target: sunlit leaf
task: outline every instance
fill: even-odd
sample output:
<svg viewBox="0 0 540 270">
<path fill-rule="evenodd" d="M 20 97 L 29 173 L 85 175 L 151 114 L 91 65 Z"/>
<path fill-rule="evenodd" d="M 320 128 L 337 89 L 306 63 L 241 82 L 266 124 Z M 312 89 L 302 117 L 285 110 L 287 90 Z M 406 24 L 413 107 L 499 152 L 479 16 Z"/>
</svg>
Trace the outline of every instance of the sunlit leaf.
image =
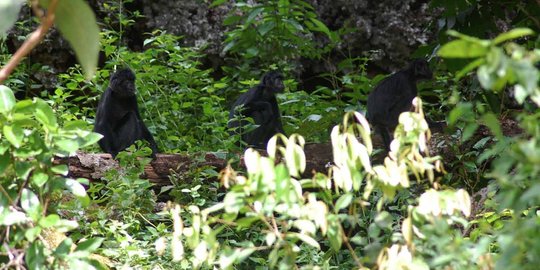
<svg viewBox="0 0 540 270">
<path fill-rule="evenodd" d="M 92 252 L 96 250 L 99 248 L 104 240 L 104 238 L 98 237 L 96 238 L 92 238 L 82 242 L 78 244 L 77 245 L 76 251 L 81 251 Z"/>
<path fill-rule="evenodd" d="M 463 130 L 462 135 L 462 140 L 466 141 L 467 140 L 473 136 L 479 125 L 475 123 L 469 123 L 471 124 L 467 124 Z"/>
<path fill-rule="evenodd" d="M 65 164 L 61 164 L 59 165 L 53 166 L 51 169 L 53 172 L 62 175 L 67 175 L 69 171 L 69 167 Z"/>
<path fill-rule="evenodd" d="M 534 31 L 530 29 L 526 28 L 517 28 L 509 31 L 505 33 L 503 33 L 497 36 L 493 41 L 494 44 L 498 44 L 508 40 L 510 40 L 526 36 L 533 35 Z"/>
<path fill-rule="evenodd" d="M 37 221 L 39 219 L 39 215 L 41 215 L 41 205 L 38 197 L 31 190 L 24 188 L 21 194 L 21 203 L 20 201 L 21 206 L 33 220 Z"/>
<path fill-rule="evenodd" d="M 10 126 L 6 124 L 3 128 L 3 134 L 8 141 L 16 148 L 20 147 L 24 138 L 24 136 L 23 129 L 18 125 L 14 125 Z"/>
<path fill-rule="evenodd" d="M 32 176 L 31 180 L 33 184 L 39 187 L 41 187 L 47 182 L 49 178 L 48 174 L 47 174 L 43 172 L 34 172 Z"/>
<path fill-rule="evenodd" d="M 39 225 L 45 228 L 47 228 L 52 227 L 56 225 L 56 223 L 60 221 L 60 217 L 59 216 L 55 214 L 51 214 L 46 217 L 39 220 Z"/>
<path fill-rule="evenodd" d="M 0 225 L 9 226 L 16 224 L 21 224 L 26 222 L 30 220 L 29 219 L 26 215 L 25 213 L 19 211 L 13 210 L 7 213 L 3 214 L 5 213 L 0 214 Z"/>
<path fill-rule="evenodd" d="M 36 119 L 45 126 L 45 128 L 49 129 L 53 129 L 57 127 L 57 121 L 56 116 L 54 112 L 50 106 L 44 101 L 40 99 L 36 99 L 35 102 L 36 106 L 35 113 Z"/>
<path fill-rule="evenodd" d="M 84 71 L 86 79 L 92 79 L 97 66 L 100 43 L 99 29 L 97 25 L 94 13 L 88 4 L 82 0 L 60 0 L 56 10 L 55 23 L 64 37 L 70 44 L 75 52 L 76 56 Z M 49 1 L 44 1 L 46 6 Z"/>
<path fill-rule="evenodd" d="M 228 1 L 226 0 L 214 0 L 209 6 L 209 8 L 212 8 L 220 5 Z"/>
<path fill-rule="evenodd" d="M 454 40 L 442 46 L 438 52 L 439 56 L 447 58 L 472 58 L 481 57 L 485 55 L 488 51 L 488 47 L 480 43 L 472 42 L 464 40 Z"/>
<path fill-rule="evenodd" d="M 245 26 L 249 26 L 255 19 L 264 9 L 263 7 L 258 7 L 260 8 L 255 8 L 251 10 L 251 11 L 247 17 L 246 21 L 244 23 Z"/>
<path fill-rule="evenodd" d="M 59 140 L 54 143 L 60 148 L 60 149 L 69 153 L 75 153 L 79 148 L 79 144 L 75 141 L 71 139 L 65 139 L 63 140 Z"/>
<path fill-rule="evenodd" d="M 318 242 L 313 238 L 307 235 L 299 233 L 292 233 L 290 234 L 298 238 L 305 243 L 314 247 L 318 249 L 320 249 L 320 246 Z"/>
<path fill-rule="evenodd" d="M 24 259 L 28 269 L 39 270 L 43 270 L 47 269 L 45 263 L 46 257 L 44 253 L 44 251 L 43 242 L 39 241 L 35 241 L 27 248 L 25 254 Z"/>
<path fill-rule="evenodd" d="M 471 199 L 468 193 L 468 192 L 463 189 L 459 189 L 456 193 L 456 198 L 459 203 L 460 208 L 462 212 L 466 217 L 470 216 L 471 212 L 471 206 L 472 208 Z"/>
<path fill-rule="evenodd" d="M 19 12 L 22 6 L 25 1 L 21 0 L 0 0 L 0 37 L 4 36 L 7 31 L 12 27 L 18 18 Z"/>
<path fill-rule="evenodd" d="M 320 21 L 314 18 L 311 18 L 311 22 L 313 22 L 316 27 L 312 30 L 314 30 L 325 33 L 328 37 L 330 37 L 332 36 L 330 31 L 326 25 Z"/>
<path fill-rule="evenodd" d="M 410 217 L 408 217 L 403 220 L 401 230 L 402 228 L 402 232 L 404 239 L 409 246 L 412 242 L 413 233 L 412 226 L 412 222 Z"/>
<path fill-rule="evenodd" d="M 66 238 L 56 247 L 55 251 L 54 251 L 56 255 L 65 255 L 69 254 L 70 251 L 73 244 L 73 240 L 70 238 Z"/>
<path fill-rule="evenodd" d="M 342 243 L 342 233 L 341 233 L 339 221 L 338 222 L 337 216 L 332 215 L 328 217 L 328 231 L 327 233 L 328 239 L 333 250 L 336 251 L 340 250 Z"/>
<path fill-rule="evenodd" d="M 337 200 L 335 205 L 336 211 L 338 211 L 345 208 L 349 206 L 353 199 L 354 198 L 352 193 L 347 193 L 343 195 Z"/>
<path fill-rule="evenodd" d="M 73 179 L 66 179 L 66 180 L 65 184 L 68 190 L 74 195 L 78 197 L 83 197 L 87 196 L 86 190 L 85 190 L 84 186 L 77 181 Z"/>
<path fill-rule="evenodd" d="M 500 126 L 499 121 L 496 116 L 492 113 L 487 113 L 482 116 L 483 122 L 484 122 L 486 126 L 488 126 L 491 131 L 497 138 L 501 139 L 503 136 L 503 134 Z"/>
<path fill-rule="evenodd" d="M 15 106 L 16 102 L 16 100 L 12 90 L 4 85 L 0 85 L 0 113 L 4 114 L 8 112 Z M 2 5 L 1 3 L 0 6 Z"/>
</svg>

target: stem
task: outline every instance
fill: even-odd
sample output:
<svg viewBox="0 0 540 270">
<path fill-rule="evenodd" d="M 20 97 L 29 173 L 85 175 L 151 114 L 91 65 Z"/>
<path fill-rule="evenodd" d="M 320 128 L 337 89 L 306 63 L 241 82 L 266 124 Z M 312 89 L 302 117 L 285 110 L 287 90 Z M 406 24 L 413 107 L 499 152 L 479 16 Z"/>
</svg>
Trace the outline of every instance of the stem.
<svg viewBox="0 0 540 270">
<path fill-rule="evenodd" d="M 4 82 L 9 76 L 26 55 L 28 55 L 34 47 L 35 47 L 39 44 L 54 22 L 55 16 L 55 10 L 57 6 L 58 0 L 51 0 L 50 4 L 47 10 L 47 13 L 45 17 L 41 19 L 41 24 L 30 36 L 17 51 L 11 58 L 7 64 L 0 70 L 0 83 Z"/>
</svg>

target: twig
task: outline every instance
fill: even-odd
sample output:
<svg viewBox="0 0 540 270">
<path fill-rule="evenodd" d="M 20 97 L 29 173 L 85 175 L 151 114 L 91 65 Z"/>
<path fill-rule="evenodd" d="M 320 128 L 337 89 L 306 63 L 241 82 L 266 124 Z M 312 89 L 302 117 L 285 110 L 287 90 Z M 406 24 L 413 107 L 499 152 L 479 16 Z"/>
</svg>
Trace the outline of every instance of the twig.
<svg viewBox="0 0 540 270">
<path fill-rule="evenodd" d="M 55 11 L 57 6 L 58 0 L 51 0 L 49 7 L 48 7 L 46 16 L 42 19 L 40 25 L 30 36 L 17 51 L 11 58 L 7 64 L 0 70 L 0 83 L 4 82 L 26 55 L 27 55 L 39 44 L 54 22 L 55 16 Z"/>
</svg>

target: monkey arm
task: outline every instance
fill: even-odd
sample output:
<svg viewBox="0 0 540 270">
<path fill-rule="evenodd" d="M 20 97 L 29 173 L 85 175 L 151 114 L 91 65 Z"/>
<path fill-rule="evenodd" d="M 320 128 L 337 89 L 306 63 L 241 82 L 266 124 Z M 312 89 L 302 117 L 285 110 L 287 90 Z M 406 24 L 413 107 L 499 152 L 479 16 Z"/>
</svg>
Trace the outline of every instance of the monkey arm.
<svg viewBox="0 0 540 270">
<path fill-rule="evenodd" d="M 156 155 L 159 151 L 156 143 L 152 135 L 142 120 L 142 118 L 139 112 L 138 108 L 137 107 L 136 114 L 136 119 L 140 129 L 142 133 L 141 135 L 143 139 L 145 139 L 150 145 L 150 147 L 152 151 L 152 157 L 155 157 Z"/>
<path fill-rule="evenodd" d="M 254 102 L 251 102 L 246 105 L 248 106 L 246 106 L 249 112 L 262 111 L 271 111 L 272 109 L 272 107 L 270 103 L 265 101 L 258 101 Z"/>
<path fill-rule="evenodd" d="M 94 128 L 94 132 L 101 134 L 103 136 L 98 142 L 98 143 L 104 152 L 109 153 L 113 155 L 113 158 L 116 154 L 116 148 L 113 144 L 114 141 L 112 139 L 114 135 L 113 136 L 112 130 L 113 130 L 106 122 L 100 121 L 96 123 Z"/>
<path fill-rule="evenodd" d="M 284 132 L 284 129 L 282 123 L 281 118 L 277 118 L 279 119 L 276 119 L 276 128 L 275 132 L 278 133 L 280 133 L 286 136 L 288 135 Z"/>
</svg>

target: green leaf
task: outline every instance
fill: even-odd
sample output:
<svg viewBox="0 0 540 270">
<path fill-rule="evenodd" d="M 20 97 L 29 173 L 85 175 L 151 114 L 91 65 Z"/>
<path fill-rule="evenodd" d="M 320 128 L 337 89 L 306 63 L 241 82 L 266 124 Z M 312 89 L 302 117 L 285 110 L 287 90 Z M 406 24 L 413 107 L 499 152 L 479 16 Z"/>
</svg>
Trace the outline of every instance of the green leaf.
<svg viewBox="0 0 540 270">
<path fill-rule="evenodd" d="M 338 217 L 334 215 L 332 215 L 328 217 L 328 229 L 327 234 L 331 247 L 334 251 L 338 251 L 341 249 L 342 241 L 342 236 L 338 219 Z"/>
<path fill-rule="evenodd" d="M 467 124 L 463 130 L 462 135 L 462 140 L 465 141 L 472 137 L 472 134 L 473 136 L 475 132 L 478 127 L 478 124 L 474 123 L 469 123 L 471 124 Z"/>
<path fill-rule="evenodd" d="M 40 203 L 38 198 L 31 190 L 24 188 L 21 194 L 21 206 L 24 210 L 28 211 L 40 205 Z"/>
<path fill-rule="evenodd" d="M 82 0 L 59 0 L 56 13 L 55 23 L 65 39 L 67 39 L 75 52 L 76 56 L 84 71 L 86 79 L 92 79 L 97 66 L 100 43 L 99 29 L 96 22 L 95 16 L 92 10 L 86 2 Z"/>
<path fill-rule="evenodd" d="M 26 179 L 30 173 L 33 168 L 32 164 L 31 164 L 27 162 L 18 162 L 16 163 L 15 164 L 15 170 L 16 176 L 20 179 Z"/>
<path fill-rule="evenodd" d="M 471 103 L 460 103 L 451 111 L 448 118 L 449 122 L 450 126 L 451 125 L 455 124 L 459 120 L 469 121 L 474 120 L 473 107 Z"/>
<path fill-rule="evenodd" d="M 35 186 L 41 187 L 48 181 L 49 177 L 46 173 L 42 172 L 34 172 L 31 178 L 31 183 L 37 185 Z"/>
<path fill-rule="evenodd" d="M 51 171 L 57 174 L 63 175 L 65 176 L 67 175 L 69 171 L 69 167 L 67 165 L 63 164 L 55 166 L 54 165 L 51 169 Z"/>
<path fill-rule="evenodd" d="M 60 219 L 62 220 L 58 221 L 55 227 L 59 232 L 67 232 L 74 229 L 78 227 L 78 225 L 77 221 L 72 220 L 68 220 Z"/>
<path fill-rule="evenodd" d="M 335 205 L 336 211 L 336 212 L 349 206 L 353 199 L 353 195 L 351 193 L 347 193 L 343 195 L 337 200 L 337 201 Z"/>
<path fill-rule="evenodd" d="M 10 111 L 15 106 L 16 102 L 16 100 L 12 90 L 4 85 L 0 85 L 0 113 L 5 114 Z M 0 17 L 2 16 L 0 13 Z M 1 3 L 0 6 L 2 5 Z"/>
<path fill-rule="evenodd" d="M 533 35 L 534 31 L 530 29 L 526 28 L 517 28 L 509 31 L 505 33 L 503 33 L 499 35 L 494 39 L 493 38 L 493 42 L 495 45 L 501 43 L 505 41 L 514 39 L 519 38 L 525 36 Z"/>
<path fill-rule="evenodd" d="M 12 210 L 6 213 L 0 213 L 0 225 L 9 226 L 16 224 L 23 224 L 29 220 L 25 214 L 25 213 L 16 210 Z"/>
<path fill-rule="evenodd" d="M 42 242 L 38 241 L 34 241 L 27 249 L 25 255 L 25 261 L 27 265 L 28 269 L 39 270 L 46 270 L 45 263 L 46 258 L 44 254 L 44 248 Z"/>
<path fill-rule="evenodd" d="M 391 229 L 391 225 L 393 224 L 393 220 L 391 215 L 386 211 L 382 211 L 376 216 L 374 221 L 379 227 L 384 229 L 385 228 Z"/>
<path fill-rule="evenodd" d="M 79 145 L 77 142 L 77 141 L 70 139 L 63 139 L 65 140 L 60 140 L 55 142 L 55 143 L 60 149 L 69 153 L 74 153 L 79 149 Z"/>
<path fill-rule="evenodd" d="M 239 219 L 235 221 L 238 227 L 238 229 L 246 228 L 250 228 L 254 222 L 256 222 L 260 220 L 260 217 L 256 216 L 251 216 L 253 217 L 244 217 Z"/>
<path fill-rule="evenodd" d="M 299 233 L 290 233 L 305 243 L 315 248 L 320 249 L 320 245 L 319 244 L 315 239 L 308 235 Z"/>
<path fill-rule="evenodd" d="M 91 132 L 84 136 L 84 138 L 85 142 L 78 146 L 80 147 L 80 148 L 95 144 L 104 136 L 98 133 Z"/>
<path fill-rule="evenodd" d="M 11 161 L 11 159 L 8 152 L 1 154 L 0 157 L 0 174 L 1 176 L 9 165 Z"/>
<path fill-rule="evenodd" d="M 276 25 L 274 21 L 267 21 L 258 27 L 257 30 L 261 36 L 265 36 L 268 32 L 275 28 L 275 24 Z"/>
<path fill-rule="evenodd" d="M 21 206 L 26 212 L 29 217 L 33 220 L 35 221 L 39 220 L 42 212 L 42 207 L 38 197 L 31 190 L 24 188 L 21 194 L 21 203 L 20 201 Z"/>
<path fill-rule="evenodd" d="M 61 242 L 55 250 L 54 252 L 56 256 L 65 256 L 69 254 L 71 249 L 71 247 L 73 244 L 73 240 L 70 238 L 66 238 Z"/>
<path fill-rule="evenodd" d="M 100 237 L 96 238 L 89 239 L 83 242 L 78 244 L 76 249 L 74 250 L 79 251 L 92 252 L 96 250 L 99 248 L 104 240 L 104 238 L 98 238 Z"/>
<path fill-rule="evenodd" d="M 49 129 L 53 129 L 57 127 L 57 122 L 56 117 L 53 110 L 51 108 L 46 102 L 40 99 L 35 99 L 36 108 L 34 113 L 37 120 L 41 123 L 47 128 Z"/>
<path fill-rule="evenodd" d="M 231 15 L 233 16 L 229 16 L 223 20 L 223 25 L 226 26 L 232 25 L 237 23 L 242 17 L 243 16 Z"/>
<path fill-rule="evenodd" d="M 212 8 L 220 5 L 228 1 L 226 0 L 214 0 L 209 6 L 209 8 Z"/>
<path fill-rule="evenodd" d="M 467 41 L 480 44 L 483 44 L 487 46 L 490 42 L 491 41 L 485 40 L 463 34 L 458 32 L 454 30 L 448 30 L 447 33 L 450 37 L 451 36 Z"/>
<path fill-rule="evenodd" d="M 331 33 L 327 26 L 325 24 L 318 20 L 314 18 L 311 18 L 311 20 L 316 26 L 313 30 L 325 33 L 328 37 L 332 37 Z"/>
<path fill-rule="evenodd" d="M 244 21 L 244 26 L 249 26 L 253 21 L 264 9 L 263 7 L 260 7 L 253 9 L 248 16 L 245 22 Z"/>
<path fill-rule="evenodd" d="M 14 125 L 10 126 L 7 125 L 3 127 L 3 133 L 6 138 L 15 148 L 19 148 L 20 147 L 24 137 L 23 129 L 19 126 L 18 125 Z"/>
<path fill-rule="evenodd" d="M 456 79 L 458 80 L 460 79 L 468 73 L 473 70 L 477 68 L 485 63 L 485 59 L 483 58 L 479 58 L 470 63 L 461 70 L 456 74 Z"/>
<path fill-rule="evenodd" d="M 13 26 L 17 19 L 21 8 L 24 1 L 22 0 L 0 0 L 0 37 L 4 36 L 7 31 Z"/>
<path fill-rule="evenodd" d="M 60 221 L 60 217 L 59 216 L 55 214 L 51 214 L 46 217 L 39 220 L 39 225 L 43 227 L 44 228 L 49 228 L 54 226 Z"/>
<path fill-rule="evenodd" d="M 72 194 L 76 196 L 83 206 L 88 206 L 90 202 L 90 198 L 87 195 L 86 191 L 83 185 L 79 182 L 75 180 L 71 179 L 66 179 L 65 183 L 66 187 Z"/>
<path fill-rule="evenodd" d="M 447 58 L 472 58 L 481 57 L 485 55 L 488 51 L 488 46 L 480 43 L 463 40 L 454 40 L 442 46 L 438 53 L 439 56 Z"/>
<path fill-rule="evenodd" d="M 69 191 L 73 194 L 78 197 L 83 197 L 87 195 L 85 188 L 77 181 L 72 179 L 66 179 L 66 180 L 65 184 Z"/>
<path fill-rule="evenodd" d="M 482 119 L 486 126 L 488 126 L 491 131 L 498 139 L 502 139 L 503 138 L 503 134 L 498 120 L 494 114 L 492 113 L 487 113 L 483 115 Z"/>
</svg>

